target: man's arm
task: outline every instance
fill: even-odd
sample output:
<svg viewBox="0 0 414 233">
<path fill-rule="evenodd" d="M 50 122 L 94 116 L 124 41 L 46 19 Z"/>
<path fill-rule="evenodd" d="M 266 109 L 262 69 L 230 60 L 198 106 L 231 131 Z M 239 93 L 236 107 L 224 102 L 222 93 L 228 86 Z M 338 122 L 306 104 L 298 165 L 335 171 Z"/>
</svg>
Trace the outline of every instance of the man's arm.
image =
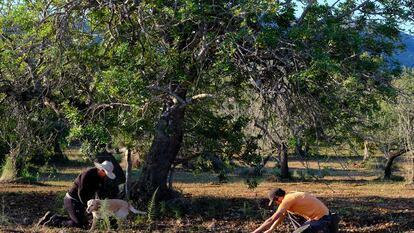
<svg viewBox="0 0 414 233">
<path fill-rule="evenodd" d="M 263 231 L 267 229 L 271 226 L 273 227 L 272 224 L 276 227 L 277 224 L 273 224 L 280 221 L 276 221 L 282 216 L 283 216 L 286 211 L 286 209 L 282 208 L 283 209 L 278 208 L 278 210 L 269 218 L 259 227 L 251 233 L 258 233 Z"/>
<path fill-rule="evenodd" d="M 285 219 L 286 213 L 286 212 L 283 214 L 276 220 L 278 221 L 275 221 L 272 225 L 265 233 L 269 232 L 273 232 L 271 231 L 275 230 L 276 226 L 280 225 L 281 222 Z"/>
<path fill-rule="evenodd" d="M 92 184 L 93 186 L 95 182 L 91 174 L 94 171 L 88 170 L 81 175 L 79 184 L 78 185 L 78 195 L 80 202 L 84 205 L 86 205 L 87 202 L 90 198 L 91 194 L 93 191 L 93 187 L 91 187 Z"/>
</svg>

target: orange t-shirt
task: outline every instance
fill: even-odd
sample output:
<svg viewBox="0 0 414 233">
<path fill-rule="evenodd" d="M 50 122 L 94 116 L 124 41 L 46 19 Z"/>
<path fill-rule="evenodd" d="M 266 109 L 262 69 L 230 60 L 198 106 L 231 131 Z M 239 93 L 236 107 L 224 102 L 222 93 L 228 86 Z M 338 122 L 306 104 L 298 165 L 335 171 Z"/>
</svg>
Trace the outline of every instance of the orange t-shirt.
<svg viewBox="0 0 414 233">
<path fill-rule="evenodd" d="M 329 214 L 328 208 L 318 199 L 312 195 L 308 193 L 304 192 L 290 192 L 292 193 L 287 193 L 278 208 L 281 209 L 283 208 L 290 212 L 301 216 L 308 220 L 318 220 L 325 215 Z"/>
</svg>

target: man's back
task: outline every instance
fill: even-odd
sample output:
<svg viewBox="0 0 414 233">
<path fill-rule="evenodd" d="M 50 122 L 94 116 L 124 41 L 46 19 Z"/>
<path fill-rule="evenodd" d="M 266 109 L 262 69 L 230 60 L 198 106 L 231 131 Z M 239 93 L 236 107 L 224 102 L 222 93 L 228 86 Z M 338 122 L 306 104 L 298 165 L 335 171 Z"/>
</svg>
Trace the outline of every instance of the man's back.
<svg viewBox="0 0 414 233">
<path fill-rule="evenodd" d="M 278 208 L 284 208 L 288 211 L 298 215 L 302 216 L 308 220 L 318 220 L 325 215 L 329 214 L 328 208 L 318 199 L 312 195 L 308 193 L 304 192 L 292 192 L 286 194 L 282 202 Z"/>
</svg>

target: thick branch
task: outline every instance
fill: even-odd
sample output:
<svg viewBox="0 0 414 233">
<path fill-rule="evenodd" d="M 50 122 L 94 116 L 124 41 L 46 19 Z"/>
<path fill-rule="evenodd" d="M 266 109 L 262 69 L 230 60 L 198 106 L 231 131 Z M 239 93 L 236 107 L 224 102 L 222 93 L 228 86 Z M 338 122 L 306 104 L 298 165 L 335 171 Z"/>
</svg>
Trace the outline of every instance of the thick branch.
<svg viewBox="0 0 414 233">
<path fill-rule="evenodd" d="M 152 85 L 154 86 L 150 86 L 147 88 L 154 90 L 162 92 L 167 94 L 174 98 L 174 103 L 180 102 L 180 104 L 186 104 L 186 101 L 175 93 L 164 88 L 158 87 L 160 86 L 156 86 Z"/>
</svg>

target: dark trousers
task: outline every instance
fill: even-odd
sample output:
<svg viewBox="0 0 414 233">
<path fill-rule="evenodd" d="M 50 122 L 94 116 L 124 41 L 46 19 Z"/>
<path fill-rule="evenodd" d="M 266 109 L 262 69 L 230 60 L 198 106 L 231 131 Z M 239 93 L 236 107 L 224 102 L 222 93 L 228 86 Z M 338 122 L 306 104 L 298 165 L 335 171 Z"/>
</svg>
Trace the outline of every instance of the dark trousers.
<svg viewBox="0 0 414 233">
<path fill-rule="evenodd" d="M 86 215 L 85 208 L 80 201 L 75 200 L 71 198 L 65 197 L 64 200 L 64 207 L 69 215 L 70 219 L 64 222 L 62 222 L 62 225 L 69 227 L 87 228 L 88 224 L 88 220 Z"/>
<path fill-rule="evenodd" d="M 67 219 L 61 222 L 61 225 L 67 227 L 75 227 L 82 228 L 86 229 L 88 225 L 88 220 L 86 214 L 86 210 L 82 203 L 78 201 L 71 198 L 65 197 L 64 200 L 64 206 L 67 211 L 69 215 L 70 219 Z M 116 219 L 112 217 L 109 218 L 110 222 L 110 225 L 112 229 L 118 229 L 118 225 Z"/>
<path fill-rule="evenodd" d="M 329 214 L 322 217 L 321 219 L 317 220 L 307 220 L 301 216 L 290 213 L 288 213 L 288 216 L 291 222 L 295 229 L 294 233 L 333 233 L 338 231 L 337 228 L 338 225 L 335 218 L 335 221 L 334 219 L 334 215 Z M 336 219 L 337 215 L 335 215 Z M 338 217 L 338 221 L 339 223 L 339 219 Z"/>
</svg>

